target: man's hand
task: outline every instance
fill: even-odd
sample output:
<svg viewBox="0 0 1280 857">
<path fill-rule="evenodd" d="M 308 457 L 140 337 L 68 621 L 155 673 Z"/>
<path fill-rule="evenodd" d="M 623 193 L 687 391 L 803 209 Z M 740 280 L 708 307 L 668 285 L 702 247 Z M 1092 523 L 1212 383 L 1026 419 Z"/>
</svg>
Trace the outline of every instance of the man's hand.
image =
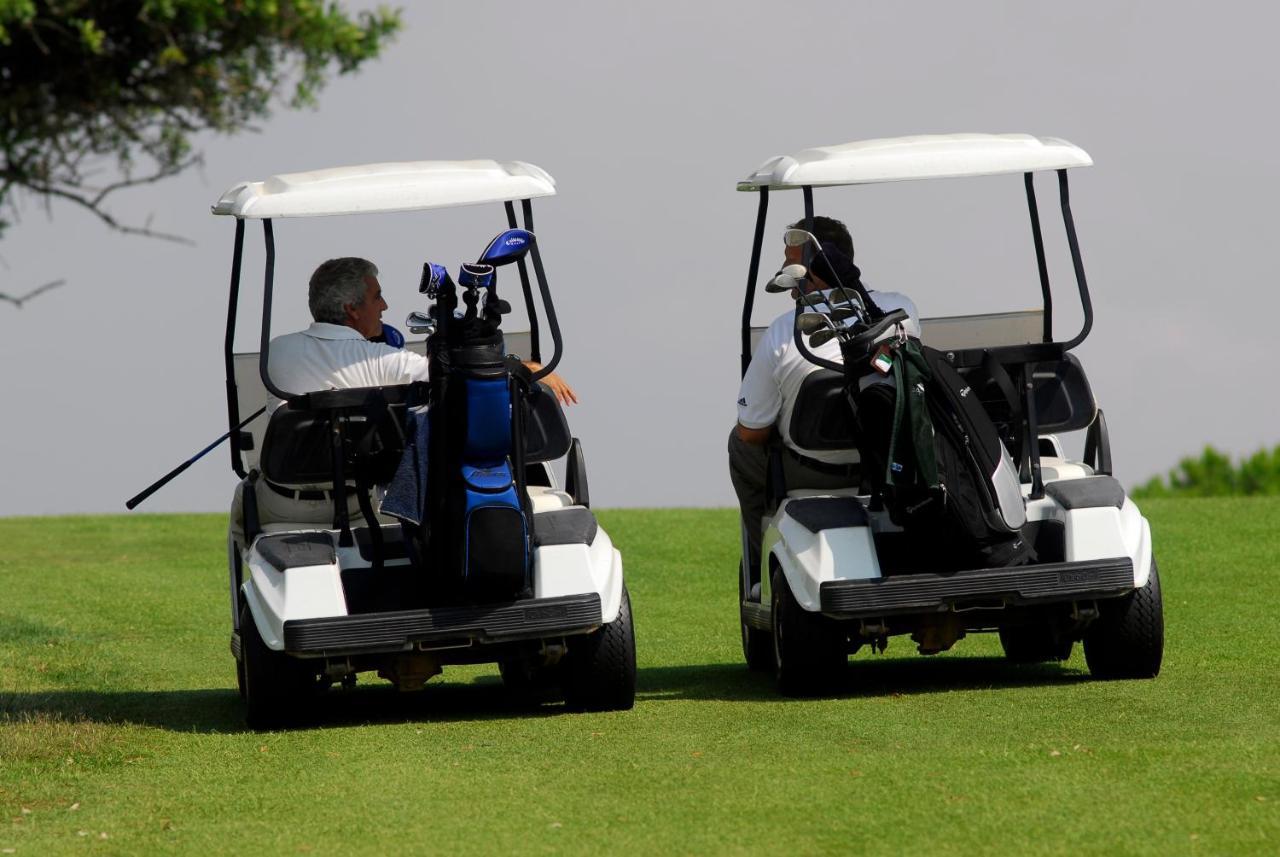
<svg viewBox="0 0 1280 857">
<path fill-rule="evenodd" d="M 553 392 L 562 405 L 575 404 L 579 401 L 575 392 L 558 374 L 552 372 L 541 379 L 541 383 L 546 384 Z M 524 365 L 532 372 L 536 372 L 542 370 L 542 364 L 532 361 L 524 361 Z"/>
</svg>

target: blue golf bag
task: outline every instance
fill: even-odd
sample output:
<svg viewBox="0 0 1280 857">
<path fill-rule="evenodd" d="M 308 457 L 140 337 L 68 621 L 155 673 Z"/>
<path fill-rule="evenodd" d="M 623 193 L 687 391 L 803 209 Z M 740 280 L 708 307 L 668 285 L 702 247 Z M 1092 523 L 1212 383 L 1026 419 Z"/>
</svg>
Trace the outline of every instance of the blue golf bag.
<svg viewBox="0 0 1280 857">
<path fill-rule="evenodd" d="M 532 595 L 530 535 L 531 511 L 524 479 L 522 429 L 512 400 L 521 394 L 518 382 L 512 378 L 498 321 L 471 311 L 466 319 L 452 319 L 453 294 L 441 294 L 438 311 L 451 320 L 432 340 L 431 396 L 427 514 L 423 529 L 424 554 L 433 581 L 465 601 L 509 600 Z"/>
</svg>

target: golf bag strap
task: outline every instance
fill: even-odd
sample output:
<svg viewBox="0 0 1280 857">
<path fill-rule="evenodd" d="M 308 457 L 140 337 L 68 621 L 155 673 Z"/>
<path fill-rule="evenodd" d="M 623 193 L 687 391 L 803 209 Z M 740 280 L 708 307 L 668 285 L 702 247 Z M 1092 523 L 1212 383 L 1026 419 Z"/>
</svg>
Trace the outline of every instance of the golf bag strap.
<svg viewBox="0 0 1280 857">
<path fill-rule="evenodd" d="M 983 357 L 982 368 L 999 390 L 1009 408 L 1010 418 L 1009 432 L 1005 439 L 1010 445 L 1010 452 L 1015 464 L 1020 462 L 1021 456 L 1022 432 L 1017 429 L 1022 422 L 1022 411 L 1021 402 L 1009 373 L 991 351 L 985 351 Z"/>
<path fill-rule="evenodd" d="M 932 376 L 918 345 L 909 340 L 898 348 L 898 359 L 893 360 L 893 375 L 896 388 L 894 417 L 886 465 L 885 485 L 895 486 L 894 469 L 896 454 L 905 422 L 910 432 L 909 440 L 915 454 L 916 471 L 915 478 L 923 487 L 936 488 L 938 484 L 936 455 L 934 447 L 933 428 L 926 403 L 927 385 L 932 382 Z"/>
</svg>

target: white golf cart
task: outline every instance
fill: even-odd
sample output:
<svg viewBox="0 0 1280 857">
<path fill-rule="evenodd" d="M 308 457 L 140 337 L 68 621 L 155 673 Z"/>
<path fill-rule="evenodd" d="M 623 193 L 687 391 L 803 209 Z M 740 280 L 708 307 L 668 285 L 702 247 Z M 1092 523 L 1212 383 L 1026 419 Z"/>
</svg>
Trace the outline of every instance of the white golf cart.
<svg viewBox="0 0 1280 857">
<path fill-rule="evenodd" d="M 403 690 L 419 689 L 446 664 L 499 662 L 504 681 L 514 692 L 531 695 L 558 685 L 570 707 L 595 710 L 631 708 L 635 681 L 634 637 L 621 557 L 591 511 L 580 442 L 571 436 L 556 397 L 537 381 L 555 367 L 562 352 L 561 338 L 533 227 L 531 199 L 555 194 L 553 178 L 530 163 L 479 161 L 375 164 L 285 175 L 232 186 L 213 207 L 213 214 L 234 216 L 236 227 L 225 348 L 232 469 L 244 480 L 244 551 L 229 546 L 232 649 L 251 727 L 282 725 L 309 711 L 317 694 L 337 681 L 350 688 L 361 671 L 375 671 Z M 404 344 L 431 357 L 431 381 L 401 386 L 306 392 L 283 390 L 268 375 L 275 243 L 271 224 L 274 218 L 421 210 L 484 203 L 503 203 L 507 226 L 476 264 L 463 265 L 456 287 L 443 266 L 426 264 L 421 291 L 436 301 L 429 311 L 410 314 L 409 328 L 429 338 Z M 415 444 L 413 415 L 431 428 L 417 453 L 430 459 L 421 526 L 404 526 L 376 509 L 369 489 L 393 478 L 406 445 Z M 260 353 L 233 354 L 245 220 L 263 221 L 266 262 Z M 332 501 L 332 521 L 259 521 L 254 485 L 291 498 Z M 518 270 L 531 330 L 503 336 L 501 317 L 511 306 L 497 297 L 497 267 L 510 263 Z M 554 344 L 554 354 L 537 373 L 523 372 L 514 352 L 542 363 L 530 261 Z M 241 420 L 266 405 L 268 390 L 285 402 L 268 419 Z M 566 457 L 566 486 L 559 488 L 548 462 Z M 524 229 L 516 229 L 516 201 L 520 203 Z M 348 512 L 354 494 L 361 514 Z"/>
<path fill-rule="evenodd" d="M 759 331 L 750 325 L 770 192 L 800 189 L 811 233 L 814 188 L 909 180 L 1022 173 L 1044 305 L 1039 311 L 923 319 L 922 342 L 939 350 L 978 395 L 1019 467 L 1025 519 L 1020 536 L 1035 549 L 1033 562 L 1008 568 L 931 568 L 929 540 L 896 527 L 873 492 L 788 490 L 779 467 L 773 467 L 759 564 L 743 561 L 740 566 L 740 621 L 745 658 L 752 669 L 775 669 L 781 690 L 788 693 L 821 691 L 845 667 L 847 656 L 867 644 L 882 650 L 891 635 L 910 634 L 924 655 L 946 650 L 967 633 L 997 631 L 1008 659 L 1018 662 L 1064 660 L 1082 639 L 1088 667 L 1096 677 L 1154 677 L 1159 671 L 1163 649 L 1162 601 L 1148 523 L 1112 475 L 1107 425 L 1079 361 L 1070 352 L 1090 333 L 1093 312 L 1069 204 L 1067 170 L 1093 163 L 1085 152 L 1064 140 L 1021 135 L 957 134 L 860 141 L 771 158 L 737 185 L 739 190 L 758 193 L 759 204 L 742 323 L 742 373 L 746 372 Z M 789 434 L 802 449 L 829 450 L 854 449 L 858 443 L 849 387 L 857 373 L 811 354 L 803 334 L 835 335 L 840 322 L 809 318 L 807 301 L 797 303 L 794 341 L 806 358 L 822 367 L 806 377 L 789 424 Z M 1061 206 L 1084 318 L 1082 329 L 1067 341 L 1054 340 L 1050 284 L 1033 180 L 1036 171 L 1057 172 Z M 1066 459 L 1056 433 L 1087 429 L 1083 462 Z M 852 309 L 829 313 L 835 320 L 854 313 Z"/>
</svg>

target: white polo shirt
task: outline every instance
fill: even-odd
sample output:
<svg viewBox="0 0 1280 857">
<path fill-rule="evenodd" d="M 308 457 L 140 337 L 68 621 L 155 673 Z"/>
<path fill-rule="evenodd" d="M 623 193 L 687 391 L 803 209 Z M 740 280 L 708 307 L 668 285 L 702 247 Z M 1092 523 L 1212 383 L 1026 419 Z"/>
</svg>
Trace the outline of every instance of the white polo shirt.
<svg viewBox="0 0 1280 857">
<path fill-rule="evenodd" d="M 738 422 L 748 428 L 758 429 L 776 425 L 785 443 L 806 456 L 826 463 L 843 464 L 856 462 L 860 459 L 856 450 L 822 451 L 804 449 L 793 443 L 789 433 L 792 411 L 802 383 L 807 376 L 821 367 L 809 362 L 795 346 L 793 332 L 794 312 L 785 312 L 772 322 L 757 346 L 746 374 L 741 382 L 738 401 Z M 916 307 L 909 297 L 897 292 L 869 291 L 873 301 L 885 312 L 903 308 L 909 316 L 904 325 L 907 334 L 919 338 L 920 334 L 919 316 Z M 843 362 L 839 344 L 835 339 L 809 350 L 817 357 L 838 363 Z"/>
<path fill-rule="evenodd" d="M 269 347 L 268 372 L 274 384 L 286 392 L 297 394 L 329 390 L 394 385 L 427 380 L 429 361 L 421 355 L 407 349 L 398 349 L 383 343 L 370 342 L 354 329 L 344 325 L 314 322 L 307 330 L 274 338 Z M 268 413 L 272 413 L 282 400 L 268 394 Z"/>
</svg>

